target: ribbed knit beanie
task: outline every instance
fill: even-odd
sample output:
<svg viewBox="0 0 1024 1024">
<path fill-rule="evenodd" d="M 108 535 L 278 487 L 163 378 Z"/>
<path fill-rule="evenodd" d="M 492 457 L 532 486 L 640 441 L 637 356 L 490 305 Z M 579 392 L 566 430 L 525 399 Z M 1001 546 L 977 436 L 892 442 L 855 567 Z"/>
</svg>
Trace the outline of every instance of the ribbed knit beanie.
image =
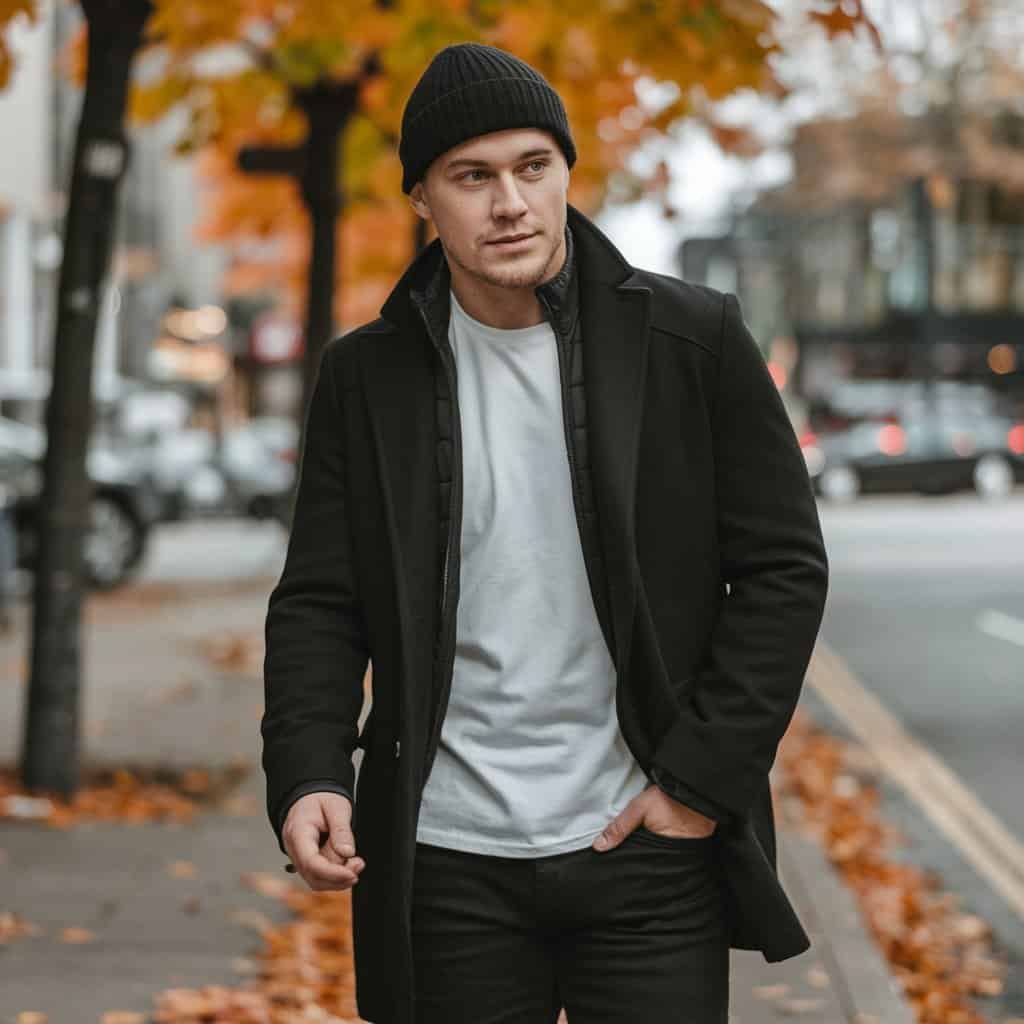
<svg viewBox="0 0 1024 1024">
<path fill-rule="evenodd" d="M 399 154 L 404 169 L 402 189 L 407 195 L 437 157 L 468 139 L 494 131 L 515 128 L 539 128 L 552 133 L 571 168 L 577 157 L 562 100 L 539 72 L 510 53 L 485 44 L 466 43 L 447 46 L 436 54 L 411 92 L 402 116 Z"/>
</svg>

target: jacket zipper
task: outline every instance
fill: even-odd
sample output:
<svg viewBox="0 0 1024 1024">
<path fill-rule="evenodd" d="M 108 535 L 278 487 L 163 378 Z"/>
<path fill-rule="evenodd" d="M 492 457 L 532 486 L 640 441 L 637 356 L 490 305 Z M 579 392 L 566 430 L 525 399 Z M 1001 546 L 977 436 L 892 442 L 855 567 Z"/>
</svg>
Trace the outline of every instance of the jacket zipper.
<svg viewBox="0 0 1024 1024">
<path fill-rule="evenodd" d="M 420 305 L 419 310 L 429 336 L 440 354 L 448 379 L 453 417 L 453 481 L 448 534 L 442 578 L 441 616 L 442 644 L 442 669 L 441 692 L 438 710 L 427 748 L 421 785 L 425 785 L 433 764 L 450 695 L 455 648 L 453 630 L 445 619 L 449 593 L 449 568 L 454 545 L 461 534 L 462 504 L 462 471 L 461 426 L 457 396 L 457 380 L 452 363 L 453 357 L 446 338 L 443 344 L 435 338 L 424 308 Z M 578 494 L 578 478 L 568 414 L 569 390 L 570 384 L 563 351 L 563 342 L 550 307 L 542 300 L 546 312 L 556 337 L 556 349 L 558 357 L 562 398 L 562 418 L 576 521 L 583 557 L 591 588 L 594 576 L 581 526 L 580 500 Z M 618 721 L 622 723 L 620 686 L 616 675 L 616 704 Z M 627 746 L 639 762 L 634 748 L 622 729 Z M 454 609 L 449 619 L 454 624 L 456 613 Z M 571 333 L 565 344 L 570 344 Z"/>
<path fill-rule="evenodd" d="M 440 615 L 442 636 L 441 665 L 441 693 L 435 720 L 427 746 L 421 785 L 425 785 L 433 764 L 450 695 L 455 647 L 453 636 L 457 604 L 446 621 L 445 613 L 449 603 L 449 580 L 452 555 L 461 532 L 462 504 L 462 472 L 461 427 L 457 397 L 457 378 L 448 341 L 439 342 L 433 333 L 425 310 L 421 305 L 419 309 L 428 334 L 439 353 L 447 375 L 453 418 L 453 474 L 451 502 L 449 512 L 449 526 L 442 577 L 442 589 Z"/>
<path fill-rule="evenodd" d="M 570 471 L 571 488 L 582 553 L 590 587 L 593 595 L 595 576 L 585 537 L 585 532 L 582 528 L 581 500 L 578 496 L 578 478 L 568 413 L 571 387 L 570 375 L 571 365 L 566 367 L 566 360 L 571 358 L 572 328 L 565 337 L 563 353 L 563 339 L 556 326 L 556 318 L 545 299 L 541 298 L 557 340 L 556 347 L 559 361 L 562 396 L 562 416 L 566 447 Z M 624 720 L 621 709 L 622 688 L 618 683 L 619 672 L 616 664 L 616 676 L 615 695 L 617 719 L 626 745 L 645 774 L 649 776 L 648 763 L 640 758 L 621 724 Z"/>
</svg>

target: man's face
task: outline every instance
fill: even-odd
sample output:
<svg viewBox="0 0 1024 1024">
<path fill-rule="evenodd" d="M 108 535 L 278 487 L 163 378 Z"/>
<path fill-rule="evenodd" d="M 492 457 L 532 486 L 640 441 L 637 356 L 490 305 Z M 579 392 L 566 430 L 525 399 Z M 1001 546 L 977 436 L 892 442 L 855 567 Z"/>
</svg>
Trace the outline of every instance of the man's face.
<svg viewBox="0 0 1024 1024">
<path fill-rule="evenodd" d="M 476 279 L 490 285 L 510 289 L 532 289 L 558 271 L 564 259 L 564 237 L 569 170 L 562 151 L 549 133 L 536 129 L 510 129 L 479 136 L 448 150 L 432 163 L 425 176 L 409 194 L 418 215 L 432 219 L 449 261 Z"/>
</svg>

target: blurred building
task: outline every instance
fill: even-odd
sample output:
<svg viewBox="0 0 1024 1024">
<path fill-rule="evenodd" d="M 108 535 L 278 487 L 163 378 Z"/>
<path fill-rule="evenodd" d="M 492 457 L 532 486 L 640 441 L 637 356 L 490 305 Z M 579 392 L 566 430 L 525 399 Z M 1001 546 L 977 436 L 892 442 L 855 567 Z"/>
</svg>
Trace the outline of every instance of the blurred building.
<svg viewBox="0 0 1024 1024">
<path fill-rule="evenodd" d="M 984 384 L 1008 407 L 1024 413 L 1024 118 L 1007 112 L 993 117 L 984 129 L 960 132 L 967 145 L 942 148 L 951 133 L 935 116 L 907 117 L 892 110 L 871 110 L 850 118 L 814 122 L 798 127 L 792 150 L 795 173 L 785 187 L 761 195 L 720 238 L 687 238 L 678 252 L 683 277 L 736 291 L 755 335 L 765 343 L 774 374 L 788 392 L 811 404 L 825 402 L 846 380 L 947 381 Z"/>
<path fill-rule="evenodd" d="M 17 64 L 8 88 L 0 96 L 0 134 L 19 143 L 0 150 L 0 411 L 37 419 L 49 385 L 50 350 L 53 342 L 54 303 L 61 257 L 61 234 L 82 92 L 62 70 L 62 56 L 82 25 L 79 6 L 47 0 L 40 4 L 43 15 L 37 26 L 15 26 L 12 33 Z M 225 257 L 216 246 L 197 246 L 190 237 L 197 214 L 193 161 L 174 155 L 171 148 L 182 126 L 173 114 L 155 125 L 130 126 L 131 155 L 120 192 L 115 250 L 98 328 L 94 384 L 98 396 L 115 398 L 122 392 L 124 379 L 141 380 L 153 377 L 152 348 L 164 334 L 164 315 L 175 309 L 221 308 L 221 277 Z M 230 357 L 235 343 L 230 327 L 220 339 Z M 209 371 L 209 359 L 199 358 L 199 376 Z"/>
</svg>

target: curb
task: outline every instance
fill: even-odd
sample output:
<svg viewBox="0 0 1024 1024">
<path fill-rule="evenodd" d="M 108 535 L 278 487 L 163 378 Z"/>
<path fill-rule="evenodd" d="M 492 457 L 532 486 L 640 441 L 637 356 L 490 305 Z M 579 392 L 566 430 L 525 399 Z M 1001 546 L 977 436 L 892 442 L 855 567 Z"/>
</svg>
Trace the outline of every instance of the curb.
<svg viewBox="0 0 1024 1024">
<path fill-rule="evenodd" d="M 915 1024 L 916 1018 L 883 957 L 866 931 L 855 899 L 817 845 L 787 828 L 780 828 L 778 834 L 778 863 L 799 914 L 814 937 L 814 945 L 832 981 L 836 996 L 849 1024 Z"/>
</svg>

